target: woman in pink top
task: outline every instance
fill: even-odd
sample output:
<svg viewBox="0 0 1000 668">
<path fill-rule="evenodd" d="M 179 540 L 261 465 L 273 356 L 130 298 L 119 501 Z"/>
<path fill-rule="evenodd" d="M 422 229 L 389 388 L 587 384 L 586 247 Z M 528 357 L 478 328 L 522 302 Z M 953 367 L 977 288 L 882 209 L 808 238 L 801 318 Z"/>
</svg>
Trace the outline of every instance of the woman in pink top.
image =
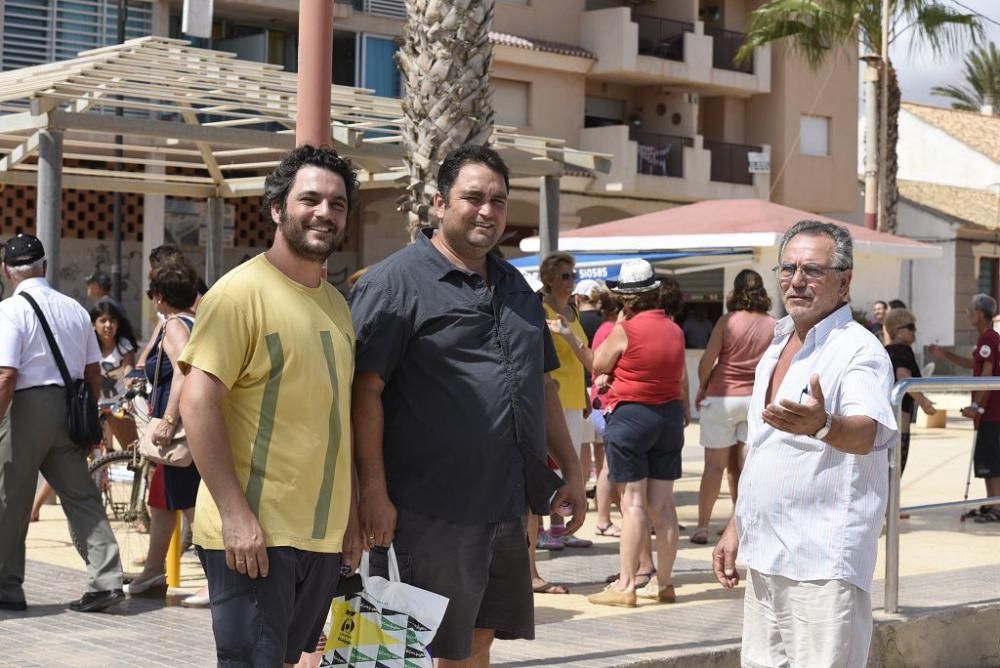
<svg viewBox="0 0 1000 668">
<path fill-rule="evenodd" d="M 698 367 L 700 385 L 696 400 L 700 410 L 701 444 L 705 449 L 705 464 L 700 486 L 698 525 L 690 539 L 694 544 L 708 543 L 709 527 L 712 511 L 720 490 L 723 473 L 728 467 L 730 495 L 735 506 L 739 476 L 744 461 L 747 430 L 747 416 L 757 363 L 773 339 L 775 320 L 767 313 L 772 303 L 764 287 L 761 276 L 755 271 L 746 268 L 736 276 L 733 291 L 727 299 L 727 313 L 717 321 Z"/>
<path fill-rule="evenodd" d="M 623 522 L 620 549 L 620 576 L 603 591 L 588 597 L 590 603 L 623 607 L 636 607 L 637 594 L 671 604 L 675 599 L 671 570 L 677 553 L 678 525 L 673 496 L 673 481 L 681 477 L 681 458 L 686 420 L 686 378 L 684 368 L 684 338 L 681 330 L 659 306 L 659 281 L 655 279 L 651 265 L 643 260 L 630 260 L 621 266 L 619 284 L 613 289 L 621 298 L 624 316 L 594 355 L 594 375 L 611 375 L 610 388 L 603 396 L 610 412 L 605 433 L 605 451 L 610 480 L 620 485 Z M 649 535 L 650 519 L 656 531 L 658 565 L 657 574 L 641 592 L 637 591 L 636 578 L 644 539 Z"/>
</svg>

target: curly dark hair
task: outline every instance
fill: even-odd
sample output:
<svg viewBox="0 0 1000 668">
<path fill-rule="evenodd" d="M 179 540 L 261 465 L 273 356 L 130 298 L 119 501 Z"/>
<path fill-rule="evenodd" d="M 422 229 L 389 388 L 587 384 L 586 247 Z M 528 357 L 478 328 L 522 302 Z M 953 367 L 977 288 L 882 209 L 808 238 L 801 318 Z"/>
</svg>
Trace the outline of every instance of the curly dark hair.
<svg viewBox="0 0 1000 668">
<path fill-rule="evenodd" d="M 660 278 L 661 284 L 659 291 L 659 305 L 665 311 L 667 315 L 673 317 L 680 313 L 684 307 L 684 303 L 683 292 L 677 280 L 670 276 Z"/>
<path fill-rule="evenodd" d="M 183 256 L 165 259 L 150 271 L 148 295 L 159 295 L 167 304 L 176 309 L 185 310 L 193 306 L 198 296 L 198 284 L 199 278 L 191 265 Z"/>
<path fill-rule="evenodd" d="M 751 269 L 744 269 L 734 278 L 734 290 L 727 296 L 726 307 L 728 311 L 745 311 L 765 313 L 771 309 L 772 301 L 763 284 L 763 279 L 759 273 Z"/>
<path fill-rule="evenodd" d="M 350 161 L 338 155 L 336 151 L 327 146 L 316 147 L 306 144 L 296 148 L 286 156 L 265 180 L 261 211 L 264 221 L 269 224 L 274 223 L 270 213 L 275 205 L 283 216 L 286 209 L 287 198 L 299 170 L 305 166 L 313 166 L 333 172 L 341 176 L 347 191 L 347 207 L 349 212 L 353 209 L 358 195 L 358 183 L 356 174 Z"/>
</svg>

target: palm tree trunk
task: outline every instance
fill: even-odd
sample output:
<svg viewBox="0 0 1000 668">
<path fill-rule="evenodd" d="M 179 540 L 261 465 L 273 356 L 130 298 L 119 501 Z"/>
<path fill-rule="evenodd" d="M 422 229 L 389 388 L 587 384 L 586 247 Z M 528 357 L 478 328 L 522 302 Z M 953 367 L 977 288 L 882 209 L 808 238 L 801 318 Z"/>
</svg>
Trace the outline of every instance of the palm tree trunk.
<svg viewBox="0 0 1000 668">
<path fill-rule="evenodd" d="M 400 210 L 408 213 L 408 228 L 412 238 L 429 221 L 439 162 L 452 150 L 467 143 L 487 144 L 493 132 L 493 112 L 489 86 L 489 75 L 492 59 L 492 45 L 488 35 L 493 25 L 495 0 L 407 0 L 408 19 L 404 34 L 404 43 L 396 55 L 404 80 L 404 96 L 402 102 L 404 118 L 402 133 L 405 144 L 403 162 L 409 173 L 407 194 L 400 203 Z"/>
<path fill-rule="evenodd" d="M 896 215 L 898 198 L 898 187 L 897 182 L 898 160 L 897 148 L 899 136 L 898 127 L 898 120 L 901 107 L 901 93 L 895 69 L 890 62 L 888 68 L 888 76 L 887 143 L 885 156 L 879 156 L 879 166 L 886 171 L 884 182 L 885 218 L 878 221 L 878 230 L 884 232 L 895 234 L 897 229 Z M 881 106 L 881 86 L 878 90 L 879 104 Z"/>
</svg>

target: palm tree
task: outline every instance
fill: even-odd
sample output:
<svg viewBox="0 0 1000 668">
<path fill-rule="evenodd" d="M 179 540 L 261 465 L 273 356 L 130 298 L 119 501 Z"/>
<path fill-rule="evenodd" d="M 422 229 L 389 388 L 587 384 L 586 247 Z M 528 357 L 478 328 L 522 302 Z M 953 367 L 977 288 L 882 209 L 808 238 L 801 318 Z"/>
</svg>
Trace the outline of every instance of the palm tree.
<svg viewBox="0 0 1000 668">
<path fill-rule="evenodd" d="M 986 103 L 986 97 L 991 95 L 995 105 L 1000 103 L 1000 52 L 995 43 L 991 42 L 987 45 L 981 45 L 976 47 L 965 56 L 965 86 L 948 85 L 932 87 L 931 93 L 938 96 L 950 98 L 953 109 L 969 111 L 979 111 Z"/>
<path fill-rule="evenodd" d="M 400 210 L 408 212 L 408 227 L 412 236 L 428 221 L 433 195 L 436 191 L 437 164 L 452 150 L 466 143 L 487 143 L 492 135 L 494 117 L 489 86 L 489 74 L 493 52 L 489 34 L 493 24 L 495 0 L 407 0 L 408 19 L 404 34 L 404 42 L 396 57 L 403 75 L 405 90 L 402 105 L 404 119 L 402 135 L 406 145 L 403 161 L 409 172 L 408 191 L 400 203 Z"/>
<path fill-rule="evenodd" d="M 856 50 L 859 40 L 864 51 L 881 56 L 881 0 L 769 0 L 752 13 L 745 41 L 737 56 L 738 61 L 748 59 L 756 47 L 784 39 L 814 68 L 820 66 L 838 48 Z M 962 13 L 941 0 L 890 0 L 889 45 L 908 32 L 914 32 L 914 43 L 923 42 L 936 54 L 954 51 L 966 35 L 975 42 L 983 35 L 983 29 L 978 15 Z M 886 169 L 885 220 L 879 220 L 879 230 L 893 232 L 896 228 L 896 203 L 899 195 L 896 183 L 897 163 L 898 119 L 901 95 L 895 70 L 889 61 L 888 72 L 888 139 L 884 164 Z"/>
</svg>

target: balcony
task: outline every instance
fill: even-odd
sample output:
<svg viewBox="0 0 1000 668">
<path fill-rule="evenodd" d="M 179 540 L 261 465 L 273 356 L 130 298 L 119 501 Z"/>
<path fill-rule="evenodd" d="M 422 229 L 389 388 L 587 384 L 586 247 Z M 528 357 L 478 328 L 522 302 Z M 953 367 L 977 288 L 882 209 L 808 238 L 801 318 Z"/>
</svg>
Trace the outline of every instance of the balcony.
<svg viewBox="0 0 1000 668">
<path fill-rule="evenodd" d="M 354 10 L 376 16 L 388 18 L 407 19 L 405 0 L 336 0 L 345 4 L 352 4 Z"/>
<path fill-rule="evenodd" d="M 755 198 L 767 200 L 770 186 L 770 174 L 750 174 L 747 154 L 754 151 L 769 152 L 769 147 L 732 144 L 717 142 L 705 142 L 702 136 L 686 137 L 654 133 L 625 125 L 585 128 L 581 132 L 581 149 L 616 155 L 609 174 L 598 174 L 591 186 L 592 191 L 604 194 L 611 193 L 675 201 L 698 201 L 710 199 Z"/>
<path fill-rule="evenodd" d="M 741 33 L 705 27 L 704 22 L 695 20 L 688 22 L 633 13 L 627 6 L 584 11 L 581 30 L 581 45 L 596 55 L 597 59 L 587 76 L 596 80 L 635 85 L 673 85 L 707 95 L 731 95 L 743 97 L 770 92 L 771 46 L 755 49 L 752 62 L 736 65 L 733 58 L 744 38 Z"/>
</svg>

